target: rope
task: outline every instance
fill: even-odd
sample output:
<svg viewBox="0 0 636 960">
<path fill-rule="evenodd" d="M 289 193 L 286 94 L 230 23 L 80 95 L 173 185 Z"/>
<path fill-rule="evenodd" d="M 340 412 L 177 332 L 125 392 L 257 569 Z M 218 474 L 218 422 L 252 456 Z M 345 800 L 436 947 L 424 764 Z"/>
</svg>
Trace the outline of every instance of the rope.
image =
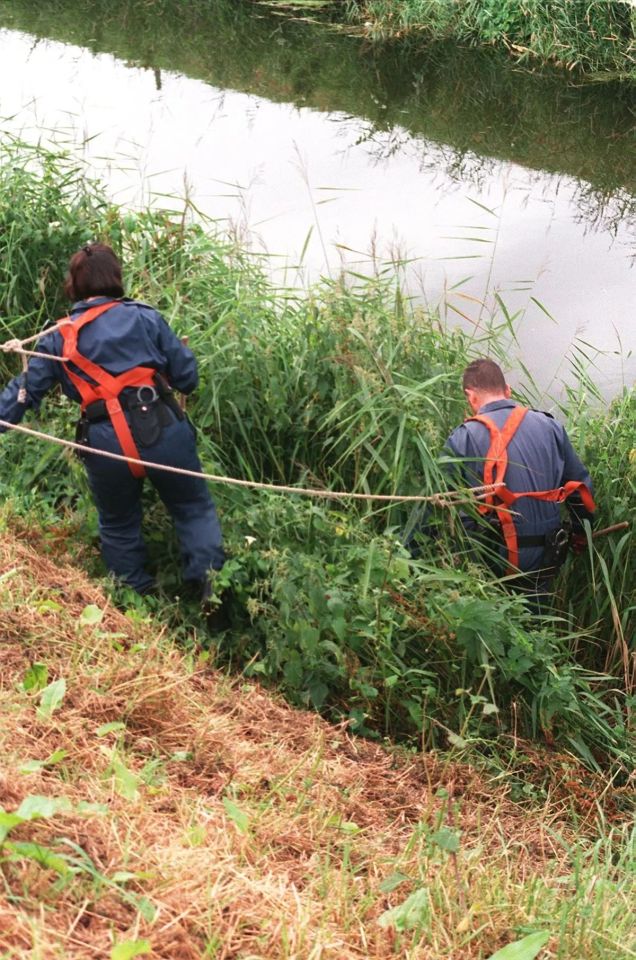
<svg viewBox="0 0 636 960">
<path fill-rule="evenodd" d="M 449 507 L 484 499 L 490 496 L 500 484 L 494 484 L 469 488 L 462 490 L 451 490 L 429 495 L 392 495 L 368 494 L 345 491 L 334 491 L 258 482 L 193 471 L 182 468 L 137 459 L 99 449 L 89 448 L 82 444 L 57 437 L 18 424 L 14 424 L 0 419 L 0 427 L 9 429 L 79 451 L 83 454 L 100 456 L 130 464 L 137 464 L 149 469 L 158 470 L 224 484 L 260 490 L 266 490 L 281 494 L 287 493 L 331 499 L 341 499 L 389 502 L 428 502 L 438 506 Z"/>
<path fill-rule="evenodd" d="M 323 498 L 389 502 L 428 502 L 439 506 L 450 507 L 488 498 L 502 484 L 498 483 L 459 490 L 451 490 L 430 495 L 389 495 L 356 493 L 347 491 L 332 491 L 264 483 L 199 472 L 129 457 L 103 450 L 88 448 L 84 445 L 2 420 L 0 420 L 0 427 L 13 430 L 87 454 L 101 456 L 130 464 L 140 465 L 147 468 L 214 482 L 260 490 L 266 490 L 281 494 L 286 493 Z M 30 343 L 73 322 L 70 318 L 64 318 L 36 335 L 22 339 L 12 339 L 0 344 L 0 351 L 14 352 L 22 356 L 23 377 L 27 372 L 28 367 L 27 356 L 34 356 L 59 362 L 68 362 L 66 358 L 23 349 L 25 344 Z M 20 403 L 26 401 L 26 396 L 19 399 Z"/>
</svg>

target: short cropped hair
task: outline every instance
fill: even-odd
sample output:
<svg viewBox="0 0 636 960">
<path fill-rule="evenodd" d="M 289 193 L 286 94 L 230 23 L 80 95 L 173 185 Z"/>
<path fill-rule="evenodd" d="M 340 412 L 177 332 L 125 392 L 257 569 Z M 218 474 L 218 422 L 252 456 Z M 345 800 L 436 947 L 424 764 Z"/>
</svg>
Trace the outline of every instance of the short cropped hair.
<svg viewBox="0 0 636 960">
<path fill-rule="evenodd" d="M 481 358 L 471 362 L 463 372 L 463 390 L 469 389 L 491 393 L 504 393 L 506 389 L 506 381 L 503 373 L 499 365 L 489 358 Z"/>
<path fill-rule="evenodd" d="M 124 296 L 121 264 L 110 246 L 100 243 L 91 243 L 86 245 L 71 257 L 64 285 L 64 290 L 69 299 L 73 301 L 86 299 L 93 296 L 106 296 L 116 298 Z"/>
</svg>

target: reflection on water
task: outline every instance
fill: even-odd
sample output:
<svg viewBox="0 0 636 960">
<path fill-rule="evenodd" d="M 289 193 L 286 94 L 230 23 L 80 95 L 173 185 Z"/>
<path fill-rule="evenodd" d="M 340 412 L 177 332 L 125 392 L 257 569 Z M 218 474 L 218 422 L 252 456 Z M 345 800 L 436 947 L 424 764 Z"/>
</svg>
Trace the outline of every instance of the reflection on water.
<svg viewBox="0 0 636 960">
<path fill-rule="evenodd" d="M 411 260 L 407 275 L 411 291 L 433 305 L 444 299 L 449 320 L 481 325 L 492 311 L 519 313 L 519 345 L 514 347 L 543 386 L 565 373 L 563 358 L 575 336 L 608 351 L 635 349 L 631 308 L 634 163 L 625 104 L 617 97 L 605 111 L 598 92 L 571 91 L 559 84 L 560 105 L 536 97 L 537 78 L 504 73 L 505 109 L 483 101 L 494 82 L 490 72 L 481 88 L 467 67 L 459 83 L 457 58 L 400 71 L 376 65 L 376 83 L 358 88 L 371 72 L 347 39 L 321 47 L 321 70 L 303 32 L 296 48 L 290 41 L 290 27 L 273 31 L 258 20 L 250 44 L 231 43 L 227 34 L 219 46 L 169 43 L 165 34 L 140 33 L 136 63 L 11 31 L 0 31 L 0 114 L 31 138 L 60 128 L 106 178 L 119 201 L 139 204 L 151 195 L 184 194 L 184 178 L 197 206 L 270 254 L 270 266 L 282 282 L 306 282 L 325 270 L 334 275 L 343 267 L 366 270 L 381 259 Z M 608 394 L 635 374 L 633 358 L 622 368 L 615 356 L 598 358 Z M 92 46 L 125 43 L 120 34 L 104 31 Z M 166 62 L 173 52 L 174 66 L 206 78 L 207 83 L 173 73 Z M 560 130 L 546 128 L 542 140 L 536 126 L 554 115 L 562 121 Z M 99 37 L 101 32 L 75 20 L 74 29 Z M 56 18 L 55 30 L 64 30 L 64 17 Z M 516 84 L 536 95 L 524 99 Z M 294 261 L 305 248 L 302 266 Z M 25 11 L 24 1 L 11 8 Z"/>
</svg>

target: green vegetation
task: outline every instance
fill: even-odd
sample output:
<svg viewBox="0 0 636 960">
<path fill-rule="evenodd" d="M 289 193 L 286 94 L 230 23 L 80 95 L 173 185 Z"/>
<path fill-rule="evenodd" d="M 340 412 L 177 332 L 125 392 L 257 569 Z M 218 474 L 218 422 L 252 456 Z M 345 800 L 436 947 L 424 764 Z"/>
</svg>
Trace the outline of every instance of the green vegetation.
<svg viewBox="0 0 636 960">
<path fill-rule="evenodd" d="M 214 489 L 231 555 L 217 586 L 232 596 L 233 627 L 211 646 L 217 661 L 278 686 L 293 703 L 314 707 L 370 736 L 388 735 L 493 757 L 522 735 L 557 742 L 578 754 L 591 769 L 609 769 L 619 783 L 634 761 L 630 721 L 634 690 L 635 555 L 631 533 L 591 543 L 588 555 L 565 569 L 555 616 L 539 621 L 530 617 L 522 600 L 491 581 L 447 531 L 458 524 L 451 511 L 439 512 L 441 537 L 427 545 L 422 561 L 411 562 L 399 541 L 407 511 L 252 492 L 221 485 Z M 447 433 L 464 415 L 458 375 L 470 355 L 497 350 L 508 321 L 473 341 L 459 331 L 448 331 L 400 295 L 394 267 L 380 268 L 372 279 L 349 276 L 322 285 L 306 298 L 295 291 L 273 289 L 254 258 L 184 218 L 159 212 L 125 213 L 107 204 L 73 161 L 19 144 L 4 147 L 0 205 L 0 309 L 5 336 L 31 334 L 44 320 L 64 313 L 59 285 L 69 252 L 93 236 L 110 241 L 124 257 L 129 293 L 155 303 L 180 334 L 187 334 L 200 363 L 201 386 L 191 408 L 206 468 L 211 472 L 260 480 L 380 493 L 435 493 L 447 485 L 437 459 Z M 10 513 L 48 531 L 51 548 L 73 537 L 78 559 L 99 576 L 95 550 L 95 521 L 80 465 L 57 449 L 14 434 L 2 438 L 0 493 L 10 502 Z M 627 392 L 607 411 L 594 412 L 594 388 L 581 366 L 578 390 L 569 395 L 561 413 L 597 482 L 601 525 L 633 517 L 636 481 L 634 394 Z M 201 624 L 169 599 L 178 588 L 176 554 L 161 514 L 154 505 L 149 511 L 149 534 L 166 597 L 156 608 L 178 642 L 195 649 L 202 641 Z M 74 410 L 55 397 L 46 405 L 46 429 L 69 437 Z"/>
<path fill-rule="evenodd" d="M 347 0 L 343 7 L 353 22 L 362 25 L 365 35 L 376 40 L 414 38 L 453 39 L 461 42 L 497 45 L 504 48 L 519 62 L 553 63 L 571 70 L 576 68 L 596 79 L 617 78 L 632 81 L 636 78 L 636 12 L 629 0 L 512 0 L 470 0 L 457 4 L 449 0 Z"/>
</svg>

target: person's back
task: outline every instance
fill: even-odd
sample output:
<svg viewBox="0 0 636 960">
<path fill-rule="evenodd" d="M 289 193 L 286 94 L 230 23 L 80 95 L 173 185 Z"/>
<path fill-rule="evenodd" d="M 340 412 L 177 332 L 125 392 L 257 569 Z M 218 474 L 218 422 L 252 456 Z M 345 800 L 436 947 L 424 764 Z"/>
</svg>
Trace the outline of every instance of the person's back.
<svg viewBox="0 0 636 960">
<path fill-rule="evenodd" d="M 467 531 L 479 535 L 490 531 L 492 544 L 502 561 L 502 568 L 507 563 L 525 573 L 544 571 L 551 577 L 560 558 L 554 544 L 565 544 L 560 504 L 567 494 L 558 492 L 570 483 L 566 502 L 572 516 L 574 535 L 579 545 L 583 536 L 582 520 L 591 519 L 591 513 L 584 503 L 581 495 L 591 507 L 591 478 L 573 449 L 565 430 L 550 414 L 523 408 L 511 399 L 511 392 L 498 365 L 486 358 L 472 362 L 464 372 L 463 387 L 473 416 L 453 431 L 447 442 L 447 452 L 457 462 L 462 481 L 467 486 L 480 485 L 493 479 L 504 480 L 506 493 L 511 495 L 507 503 L 495 496 L 489 504 L 481 508 L 485 522 L 465 517 Z M 519 551 L 511 558 L 511 542 Z"/>
</svg>

